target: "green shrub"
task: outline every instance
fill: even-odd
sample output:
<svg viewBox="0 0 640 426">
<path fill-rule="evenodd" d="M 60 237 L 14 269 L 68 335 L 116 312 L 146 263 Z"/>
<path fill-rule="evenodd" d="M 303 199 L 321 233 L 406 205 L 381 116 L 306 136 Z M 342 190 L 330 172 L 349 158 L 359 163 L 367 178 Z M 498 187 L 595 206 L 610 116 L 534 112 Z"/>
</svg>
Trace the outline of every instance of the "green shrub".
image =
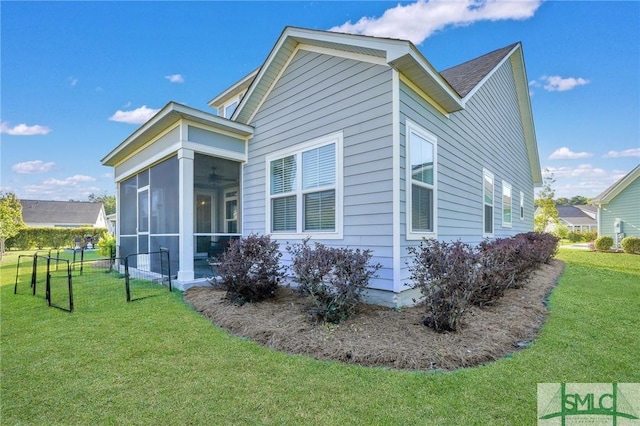
<svg viewBox="0 0 640 426">
<path fill-rule="evenodd" d="M 221 285 L 227 292 L 227 298 L 233 302 L 241 305 L 248 302 L 258 302 L 274 296 L 279 282 L 283 275 L 282 268 L 278 263 L 281 256 L 278 243 L 271 240 L 269 236 L 251 235 L 244 238 L 230 241 L 230 245 L 220 258 L 221 264 L 216 268 L 222 279 Z"/>
<path fill-rule="evenodd" d="M 553 232 L 553 234 L 561 239 L 565 239 L 569 237 L 568 236 L 570 232 L 567 226 L 561 223 L 558 223 L 555 228 Z"/>
<path fill-rule="evenodd" d="M 567 238 L 570 241 L 574 243 L 583 242 L 589 242 L 595 240 L 597 237 L 597 231 L 572 231 L 568 233 Z"/>
<path fill-rule="evenodd" d="M 613 245 L 613 238 L 609 236 L 599 236 L 595 241 L 594 246 L 597 251 L 602 251 L 600 252 L 609 251 Z"/>
<path fill-rule="evenodd" d="M 39 249 L 50 248 L 73 247 L 73 242 L 75 238 L 79 238 L 83 239 L 87 235 L 101 237 L 108 234 L 107 228 L 80 227 L 76 228 L 53 227 L 23 227 L 17 235 L 7 241 L 7 247 L 16 248 L 20 250 L 27 250 L 35 248 Z"/>
<path fill-rule="evenodd" d="M 581 233 L 582 237 L 582 241 L 588 242 L 593 241 L 597 238 L 597 232 L 596 230 L 593 230 L 589 231 L 582 231 Z"/>
<path fill-rule="evenodd" d="M 299 284 L 299 291 L 303 294 L 310 296 L 312 303 L 307 312 L 312 319 L 321 322 L 337 323 L 346 319 L 353 315 L 357 306 L 360 302 L 362 293 L 367 286 L 369 281 L 381 266 L 380 264 L 370 265 L 372 255 L 370 250 L 366 250 L 343 248 L 331 248 L 316 242 L 313 248 L 308 244 L 308 238 L 301 244 L 295 244 L 286 247 L 292 258 L 291 269 Z"/>
<path fill-rule="evenodd" d="M 97 244 L 99 256 L 107 257 L 111 258 L 115 256 L 116 250 L 116 240 L 114 236 L 108 233 L 101 238 L 100 238 Z"/>
<path fill-rule="evenodd" d="M 621 242 L 621 247 L 625 253 L 636 254 L 640 254 L 640 237 L 629 236 L 624 238 Z"/>
</svg>

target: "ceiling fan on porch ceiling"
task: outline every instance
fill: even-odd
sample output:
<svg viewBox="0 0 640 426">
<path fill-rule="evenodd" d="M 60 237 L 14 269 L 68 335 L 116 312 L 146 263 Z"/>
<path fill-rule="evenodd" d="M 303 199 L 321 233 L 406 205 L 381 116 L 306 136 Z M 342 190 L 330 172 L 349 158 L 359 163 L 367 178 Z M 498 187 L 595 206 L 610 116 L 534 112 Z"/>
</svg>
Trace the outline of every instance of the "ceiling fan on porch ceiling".
<svg viewBox="0 0 640 426">
<path fill-rule="evenodd" d="M 208 176 L 209 183 L 230 182 L 232 182 L 236 180 L 232 178 L 228 178 L 222 175 L 216 173 L 216 171 L 217 167 L 211 167 L 211 172 Z"/>
</svg>

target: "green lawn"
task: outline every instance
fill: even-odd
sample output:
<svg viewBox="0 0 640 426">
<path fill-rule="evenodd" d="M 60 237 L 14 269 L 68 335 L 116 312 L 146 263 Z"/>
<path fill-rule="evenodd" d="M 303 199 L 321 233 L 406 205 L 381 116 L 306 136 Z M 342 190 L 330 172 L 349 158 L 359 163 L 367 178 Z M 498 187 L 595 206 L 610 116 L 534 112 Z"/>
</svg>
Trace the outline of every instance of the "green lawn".
<svg viewBox="0 0 640 426">
<path fill-rule="evenodd" d="M 403 372 L 350 366 L 282 354 L 235 337 L 218 328 L 182 302 L 181 293 L 149 289 L 148 297 L 126 304 L 121 284 L 91 293 L 78 292 L 77 310 L 73 313 L 47 307 L 43 297 L 13 293 L 16 253 L 10 251 L 1 264 L 1 424 L 325 424 L 480 424 L 536 424 L 536 391 L 538 382 L 640 382 L 640 327 L 640 256 L 561 249 L 558 257 L 567 263 L 565 272 L 550 299 L 550 317 L 535 342 L 527 349 L 489 365 L 446 373 Z M 76 286 L 89 285 L 74 277 Z M 99 302 L 90 303 L 89 296 L 99 297 Z"/>
</svg>

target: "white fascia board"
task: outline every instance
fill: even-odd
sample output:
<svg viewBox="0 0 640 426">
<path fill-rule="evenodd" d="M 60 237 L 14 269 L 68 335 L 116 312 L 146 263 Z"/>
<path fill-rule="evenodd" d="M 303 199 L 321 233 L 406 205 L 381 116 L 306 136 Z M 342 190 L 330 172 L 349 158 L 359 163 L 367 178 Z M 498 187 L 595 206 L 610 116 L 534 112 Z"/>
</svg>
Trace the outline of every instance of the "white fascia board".
<svg viewBox="0 0 640 426">
<path fill-rule="evenodd" d="M 527 76 L 522 47 L 519 42 L 514 48 L 498 65 L 490 74 L 491 76 L 503 63 L 507 58 L 511 61 L 517 95 L 527 151 L 529 159 L 533 182 L 535 187 L 542 187 L 542 175 L 534 123 Z M 480 86 L 484 81 L 477 85 Z"/>
<path fill-rule="evenodd" d="M 437 102 L 447 113 L 450 113 L 464 109 L 464 104 L 458 94 L 440 74 L 415 47 L 407 42 L 407 50 L 397 49 L 390 50 L 387 58 L 389 65 L 398 70 L 424 92 Z"/>
<path fill-rule="evenodd" d="M 243 91 L 247 89 L 254 80 L 260 69 L 261 68 L 257 68 L 237 82 L 218 95 L 211 99 L 208 103 L 209 107 L 215 108 L 220 105 L 222 105 L 230 99 L 236 96 Z"/>
<path fill-rule="evenodd" d="M 598 205 L 602 205 L 607 204 L 621 192 L 637 179 L 640 178 L 640 163 L 626 175 L 622 178 L 616 182 L 592 200 L 592 204 Z"/>
<path fill-rule="evenodd" d="M 170 102 L 155 115 L 115 148 L 101 160 L 102 164 L 108 166 L 114 166 L 129 155 L 144 145 L 169 126 L 181 119 L 185 119 L 235 134 L 243 138 L 251 137 L 253 134 L 253 127 L 241 123 L 237 123 L 230 120 L 183 105 L 174 102 Z"/>
</svg>

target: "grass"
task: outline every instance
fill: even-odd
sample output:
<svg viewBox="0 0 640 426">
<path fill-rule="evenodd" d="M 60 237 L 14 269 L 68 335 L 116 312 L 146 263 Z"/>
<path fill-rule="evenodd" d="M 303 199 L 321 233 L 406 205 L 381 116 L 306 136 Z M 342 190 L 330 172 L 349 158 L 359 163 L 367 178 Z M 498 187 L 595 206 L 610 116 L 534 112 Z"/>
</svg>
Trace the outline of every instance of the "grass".
<svg viewBox="0 0 640 426">
<path fill-rule="evenodd" d="M 48 307 L 42 297 L 13 293 L 16 253 L 12 251 L 1 264 L 1 420 L 3 424 L 308 424 L 536 424 L 536 383 L 547 382 L 640 382 L 640 359 L 638 318 L 640 313 L 640 256 L 580 251 L 562 249 L 558 257 L 566 262 L 565 272 L 550 298 L 550 315 L 538 338 L 530 347 L 491 364 L 447 373 L 404 372 L 342 365 L 279 353 L 233 336 L 211 324 L 182 301 L 180 293 L 148 287 L 149 296 L 126 304 L 122 286 L 106 286 L 78 299 L 74 314 Z M 92 283 L 77 279 L 78 294 Z M 92 295 L 103 298 L 91 305 Z"/>
</svg>

